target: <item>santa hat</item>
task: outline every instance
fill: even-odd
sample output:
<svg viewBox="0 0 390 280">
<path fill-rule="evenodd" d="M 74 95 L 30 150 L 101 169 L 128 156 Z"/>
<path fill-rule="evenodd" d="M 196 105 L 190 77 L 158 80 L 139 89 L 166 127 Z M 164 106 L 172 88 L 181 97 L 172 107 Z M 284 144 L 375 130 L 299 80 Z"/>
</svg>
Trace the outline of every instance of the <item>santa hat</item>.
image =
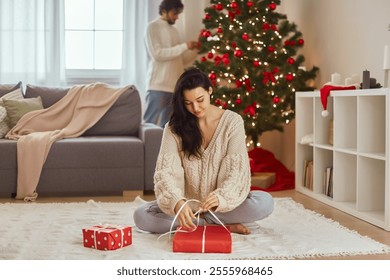
<svg viewBox="0 0 390 280">
<path fill-rule="evenodd" d="M 321 114 L 323 117 L 327 117 L 329 114 L 329 112 L 327 110 L 327 100 L 331 90 L 353 90 L 358 88 L 358 85 L 342 86 L 338 86 L 327 84 L 320 89 L 320 95 L 321 101 L 323 108 L 323 112 L 322 110 Z"/>
</svg>

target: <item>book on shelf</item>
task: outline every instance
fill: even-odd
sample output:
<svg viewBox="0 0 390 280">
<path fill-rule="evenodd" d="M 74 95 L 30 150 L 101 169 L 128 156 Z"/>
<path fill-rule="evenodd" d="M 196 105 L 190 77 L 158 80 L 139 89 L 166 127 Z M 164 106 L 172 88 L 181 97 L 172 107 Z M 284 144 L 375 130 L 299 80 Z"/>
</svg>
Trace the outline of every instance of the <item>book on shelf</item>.
<svg viewBox="0 0 390 280">
<path fill-rule="evenodd" d="M 333 197 L 333 167 L 327 167 L 324 172 L 324 194 L 330 197 Z"/>
<path fill-rule="evenodd" d="M 302 177 L 303 182 L 303 186 L 310 189 L 311 191 L 313 188 L 313 160 L 304 160 L 303 173 L 303 179 Z"/>
<path fill-rule="evenodd" d="M 302 185 L 304 186 L 306 185 L 305 181 L 306 183 L 306 177 L 308 162 L 308 160 L 304 160 L 303 169 L 302 175 L 303 173 L 302 181 Z"/>
</svg>

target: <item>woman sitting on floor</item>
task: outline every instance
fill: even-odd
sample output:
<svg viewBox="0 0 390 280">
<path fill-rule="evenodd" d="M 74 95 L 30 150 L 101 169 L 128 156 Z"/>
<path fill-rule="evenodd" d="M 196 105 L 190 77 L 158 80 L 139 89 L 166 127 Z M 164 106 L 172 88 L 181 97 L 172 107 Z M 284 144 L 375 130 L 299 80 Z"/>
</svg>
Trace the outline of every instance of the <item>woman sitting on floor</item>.
<svg viewBox="0 0 390 280">
<path fill-rule="evenodd" d="M 221 109 L 211 104 L 212 85 L 206 74 L 195 68 L 191 68 L 183 73 L 176 84 L 173 97 L 173 114 L 169 122 L 165 126 L 154 177 L 156 201 L 146 203 L 138 208 L 134 214 L 134 220 L 137 227 L 142 230 L 157 233 L 164 233 L 170 231 L 175 215 L 178 215 L 174 228 L 178 225 L 188 228 L 195 228 L 195 214 L 199 209 L 203 212 L 201 222 L 211 224 L 220 224 L 208 210 L 213 211 L 220 221 L 229 226 L 232 232 L 244 234 L 251 233 L 245 224 L 260 220 L 271 214 L 273 210 L 273 198 L 269 193 L 261 191 L 250 191 L 250 170 L 248 154 L 246 149 L 244 123 L 242 117 L 233 111 Z"/>
</svg>

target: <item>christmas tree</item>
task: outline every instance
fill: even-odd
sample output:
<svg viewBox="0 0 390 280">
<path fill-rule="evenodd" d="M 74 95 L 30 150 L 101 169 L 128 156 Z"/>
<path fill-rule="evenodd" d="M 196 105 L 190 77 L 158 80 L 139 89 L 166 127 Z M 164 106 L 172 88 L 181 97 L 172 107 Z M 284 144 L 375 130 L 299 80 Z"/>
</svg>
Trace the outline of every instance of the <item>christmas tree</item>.
<svg viewBox="0 0 390 280">
<path fill-rule="evenodd" d="M 199 52 L 201 59 L 195 62 L 195 66 L 207 73 L 215 88 L 211 101 L 222 108 L 232 110 L 242 115 L 245 124 L 248 146 L 259 146 L 259 136 L 266 131 L 276 130 L 283 131 L 283 124 L 288 123 L 295 117 L 295 91 L 313 90 L 315 88 L 309 86 L 309 80 L 314 80 L 318 68 L 314 67 L 308 71 L 301 66 L 304 61 L 303 55 L 296 53 L 304 44 L 301 32 L 297 31 L 297 26 L 287 20 L 287 16 L 276 12 L 277 6 L 280 5 L 280 0 L 211 0 L 210 6 L 206 7 L 203 22 L 205 27 L 199 35 Z"/>
</svg>

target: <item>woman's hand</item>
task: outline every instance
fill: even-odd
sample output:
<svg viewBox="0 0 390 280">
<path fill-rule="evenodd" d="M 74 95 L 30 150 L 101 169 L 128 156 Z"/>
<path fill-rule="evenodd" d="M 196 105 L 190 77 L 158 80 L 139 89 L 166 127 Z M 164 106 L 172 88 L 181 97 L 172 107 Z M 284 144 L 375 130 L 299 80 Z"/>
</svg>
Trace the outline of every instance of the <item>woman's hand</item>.
<svg viewBox="0 0 390 280">
<path fill-rule="evenodd" d="M 180 226 L 187 228 L 196 228 L 196 226 L 193 222 L 193 219 L 197 219 L 188 204 L 186 204 L 181 211 L 178 216 L 178 218 Z M 175 210 L 176 215 L 177 214 L 179 210 L 185 202 L 185 200 L 180 200 L 176 205 L 174 210 Z"/>
<path fill-rule="evenodd" d="M 211 193 L 206 199 L 201 206 L 201 207 L 203 211 L 214 210 L 219 206 L 219 200 L 217 196 L 215 194 Z"/>
</svg>

